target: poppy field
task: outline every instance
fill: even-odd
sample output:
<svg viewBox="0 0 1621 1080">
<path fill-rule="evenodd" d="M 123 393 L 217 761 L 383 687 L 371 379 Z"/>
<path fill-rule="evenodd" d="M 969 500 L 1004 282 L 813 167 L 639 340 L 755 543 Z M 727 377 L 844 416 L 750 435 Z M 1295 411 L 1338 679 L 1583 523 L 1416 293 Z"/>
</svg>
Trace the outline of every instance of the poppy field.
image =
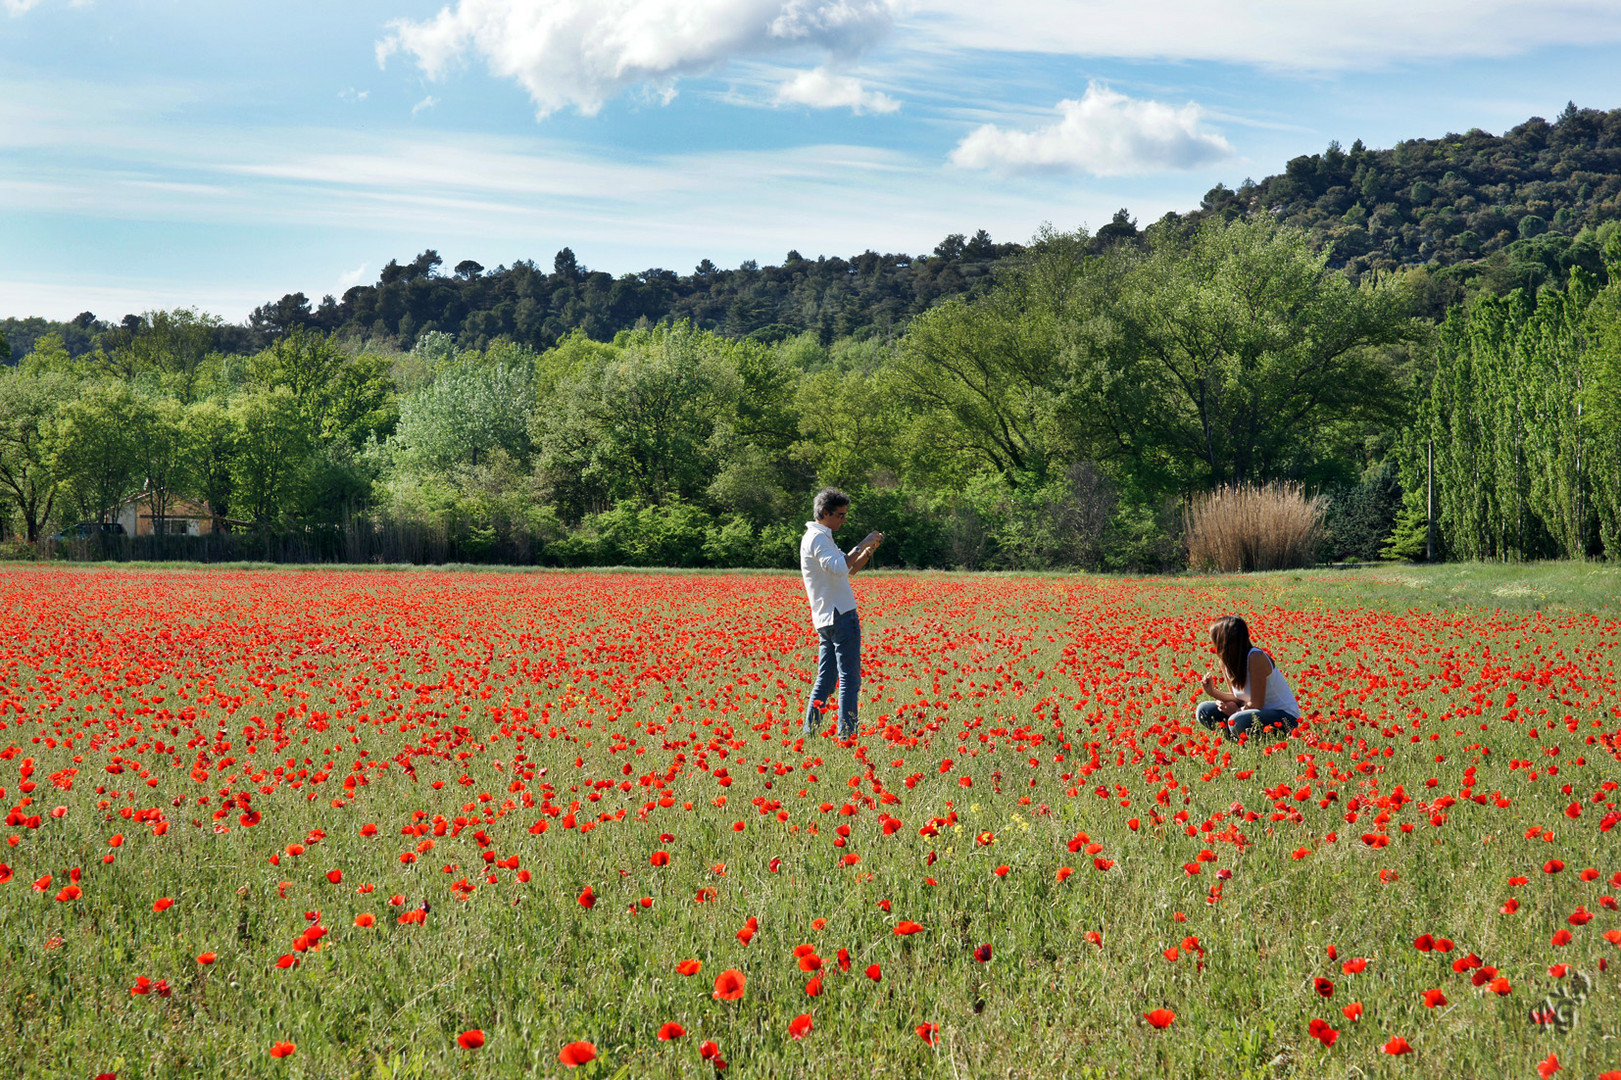
<svg viewBox="0 0 1621 1080">
<path fill-rule="evenodd" d="M 1618 620 L 1607 614 L 1339 605 L 1308 577 L 1229 580 L 871 574 L 859 581 L 865 648 L 861 732 L 851 744 L 798 731 L 815 649 L 802 588 L 794 575 L 0 569 L 0 951 L 0 1075 L 40 1077 L 763 1077 L 768 1076 L 1621 1077 Z M 1214 616 L 1239 612 L 1287 675 L 1307 715 L 1293 738 L 1231 743 L 1191 722 Z"/>
</svg>

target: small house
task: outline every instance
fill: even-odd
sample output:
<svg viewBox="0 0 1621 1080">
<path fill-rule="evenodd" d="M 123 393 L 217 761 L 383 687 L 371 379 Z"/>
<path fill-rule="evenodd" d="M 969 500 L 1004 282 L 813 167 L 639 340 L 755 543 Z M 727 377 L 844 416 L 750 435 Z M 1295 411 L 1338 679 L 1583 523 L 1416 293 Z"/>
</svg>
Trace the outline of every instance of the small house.
<svg viewBox="0 0 1621 1080">
<path fill-rule="evenodd" d="M 165 535 L 194 536 L 227 531 L 223 520 L 214 515 L 205 501 L 194 500 L 170 494 L 160 508 L 157 490 L 149 489 L 127 497 L 108 513 L 107 519 L 121 524 L 128 535 L 136 536 L 153 535 L 161 530 Z M 161 508 L 161 520 L 157 514 Z"/>
</svg>

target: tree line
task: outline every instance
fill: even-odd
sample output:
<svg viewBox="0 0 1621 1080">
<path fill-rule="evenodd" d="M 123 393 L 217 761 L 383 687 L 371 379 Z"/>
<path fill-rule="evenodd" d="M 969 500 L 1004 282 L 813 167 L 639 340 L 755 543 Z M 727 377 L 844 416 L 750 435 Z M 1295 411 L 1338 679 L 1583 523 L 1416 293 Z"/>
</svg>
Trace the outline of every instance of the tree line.
<svg viewBox="0 0 1621 1080">
<path fill-rule="evenodd" d="M 1412 486 L 1407 451 L 1420 388 L 1439 385 L 1459 314 L 1438 333 L 1414 313 L 1413 287 L 1403 275 L 1348 276 L 1302 231 L 1259 217 L 1155 223 L 1135 243 L 1101 243 L 1091 233 L 1045 230 L 996 264 L 977 293 L 936 302 L 892 336 L 823 338 L 811 329 L 771 341 L 722 334 L 688 320 L 621 331 L 605 342 L 576 330 L 546 350 L 500 338 L 478 348 L 440 330 L 421 335 L 410 350 L 359 348 L 339 333 L 295 325 L 251 355 L 218 351 L 219 321 L 187 311 L 152 313 L 78 357 L 50 333 L 0 376 L 0 515 L 15 544 L 38 544 L 69 523 L 97 520 L 123 496 L 143 488 L 202 500 L 247 536 L 403 527 L 432 538 L 431 557 L 576 565 L 791 566 L 811 492 L 830 483 L 854 494 L 854 529 L 883 528 L 888 561 L 908 566 L 1168 568 L 1181 564 L 1181 500 L 1214 486 L 1294 479 L 1331 495 L 1332 556 L 1377 557 Z M 1590 488 L 1607 467 L 1586 458 Z M 1594 297 L 1611 286 L 1582 279 Z"/>
</svg>

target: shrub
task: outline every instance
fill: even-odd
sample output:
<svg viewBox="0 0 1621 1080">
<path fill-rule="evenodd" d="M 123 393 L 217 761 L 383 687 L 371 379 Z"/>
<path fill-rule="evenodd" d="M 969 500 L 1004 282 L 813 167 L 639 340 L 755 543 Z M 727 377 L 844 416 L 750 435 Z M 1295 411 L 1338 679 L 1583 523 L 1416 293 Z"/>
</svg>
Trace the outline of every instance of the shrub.
<svg viewBox="0 0 1621 1080">
<path fill-rule="evenodd" d="M 1194 499 L 1185 514 L 1190 567 L 1229 572 L 1296 568 L 1310 563 L 1324 536 L 1324 500 L 1319 496 L 1308 497 L 1297 482 L 1262 485 L 1224 486 Z"/>
</svg>

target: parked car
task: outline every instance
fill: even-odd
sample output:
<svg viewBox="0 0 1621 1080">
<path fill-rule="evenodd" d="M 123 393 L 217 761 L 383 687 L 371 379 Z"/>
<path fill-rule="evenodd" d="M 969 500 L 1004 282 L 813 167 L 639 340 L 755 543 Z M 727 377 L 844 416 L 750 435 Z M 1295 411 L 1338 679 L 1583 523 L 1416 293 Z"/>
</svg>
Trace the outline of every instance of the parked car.
<svg viewBox="0 0 1621 1080">
<path fill-rule="evenodd" d="M 58 541 L 87 539 L 98 534 L 102 536 L 126 536 L 126 530 L 122 524 L 117 522 L 80 522 L 70 527 L 63 532 L 53 535 L 51 539 Z"/>
</svg>

